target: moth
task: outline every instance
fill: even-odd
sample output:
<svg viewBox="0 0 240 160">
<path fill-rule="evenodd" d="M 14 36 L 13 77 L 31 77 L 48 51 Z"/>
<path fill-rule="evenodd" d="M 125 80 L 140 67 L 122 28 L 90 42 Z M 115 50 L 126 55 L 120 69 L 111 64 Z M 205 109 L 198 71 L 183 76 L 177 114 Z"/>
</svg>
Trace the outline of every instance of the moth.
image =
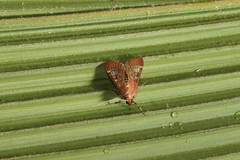
<svg viewBox="0 0 240 160">
<path fill-rule="evenodd" d="M 105 63 L 105 68 L 106 72 L 115 86 L 117 90 L 118 95 L 123 99 L 118 102 L 114 102 L 116 103 L 120 103 L 122 101 L 126 101 L 126 102 L 129 106 L 133 103 L 137 105 L 140 111 L 145 115 L 145 114 L 140 106 L 132 99 L 134 98 L 136 94 L 138 89 L 138 85 L 143 68 L 144 64 L 142 57 L 138 57 L 130 60 L 124 66 L 122 63 L 114 61 L 109 61 Z"/>
</svg>

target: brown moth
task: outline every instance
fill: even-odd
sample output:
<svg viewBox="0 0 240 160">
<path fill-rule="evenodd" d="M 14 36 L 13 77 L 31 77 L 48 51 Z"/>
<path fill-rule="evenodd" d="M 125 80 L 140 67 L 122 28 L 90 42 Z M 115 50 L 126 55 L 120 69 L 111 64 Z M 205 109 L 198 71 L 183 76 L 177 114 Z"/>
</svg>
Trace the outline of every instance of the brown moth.
<svg viewBox="0 0 240 160">
<path fill-rule="evenodd" d="M 138 85 L 143 68 L 144 64 L 142 57 L 140 57 L 132 59 L 126 63 L 125 68 L 124 65 L 122 63 L 114 61 L 109 61 L 105 63 L 105 68 L 108 75 L 109 76 L 116 87 L 117 91 L 117 92 L 121 97 L 123 99 L 118 102 L 114 102 L 116 103 L 120 103 L 120 102 L 125 100 L 126 102 L 129 106 L 133 103 L 135 103 L 138 107 L 141 112 L 145 115 L 141 108 L 133 99 L 137 92 L 138 86 Z"/>
</svg>

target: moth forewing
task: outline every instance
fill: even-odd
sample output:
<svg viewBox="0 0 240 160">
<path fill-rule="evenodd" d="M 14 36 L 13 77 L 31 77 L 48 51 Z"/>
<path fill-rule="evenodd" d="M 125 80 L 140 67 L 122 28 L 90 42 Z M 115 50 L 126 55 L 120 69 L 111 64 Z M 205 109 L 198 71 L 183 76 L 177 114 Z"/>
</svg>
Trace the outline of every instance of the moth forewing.
<svg viewBox="0 0 240 160">
<path fill-rule="evenodd" d="M 140 79 L 141 74 L 143 69 L 144 63 L 142 58 L 140 57 L 139 57 L 131 60 L 126 63 L 125 67 L 125 69 L 123 64 L 118 62 L 112 61 L 106 62 L 105 67 L 106 71 L 108 75 L 111 79 L 114 84 L 115 84 L 118 94 L 125 100 L 128 105 L 130 105 L 133 103 L 135 103 L 138 107 L 141 112 L 145 115 L 140 106 L 135 102 L 133 100 L 134 97 L 137 92 L 138 87 L 138 83 Z M 122 100 L 118 102 L 120 103 Z"/>
<path fill-rule="evenodd" d="M 138 73 L 141 72 L 141 71 L 143 67 L 144 66 L 137 65 L 135 66 L 134 66 L 132 70 L 134 73 Z"/>
<path fill-rule="evenodd" d="M 131 60 L 126 63 L 126 71 L 129 78 L 130 79 L 136 80 L 134 81 L 137 83 L 138 83 L 140 79 L 141 74 L 143 69 L 144 63 L 142 58 L 140 57 L 138 58 L 136 58 Z"/>
<path fill-rule="evenodd" d="M 125 77 L 125 73 L 123 64 L 118 62 L 110 61 L 108 62 L 106 62 L 105 67 L 107 73 L 110 78 L 114 84 L 116 88 L 119 95 L 123 98 L 121 95 L 125 93 L 125 89 L 124 91 L 125 85 L 125 81 L 124 83 Z"/>
</svg>

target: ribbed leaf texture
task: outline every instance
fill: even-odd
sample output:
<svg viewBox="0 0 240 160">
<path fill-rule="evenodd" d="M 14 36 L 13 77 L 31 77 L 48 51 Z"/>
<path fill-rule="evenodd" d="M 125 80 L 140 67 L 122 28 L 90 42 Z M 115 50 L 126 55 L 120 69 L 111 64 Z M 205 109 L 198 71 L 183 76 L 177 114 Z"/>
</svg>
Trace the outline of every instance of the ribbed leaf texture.
<svg viewBox="0 0 240 160">
<path fill-rule="evenodd" d="M 240 159 L 240 38 L 240 0 L 215 1 L 203 0 L 145 0 L 141 1 L 101 0 L 90 1 L 86 0 L 77 1 L 73 0 L 40 0 L 10 1 L 0 0 L 0 60 L 0 158 L 33 159 L 75 159 L 94 160 L 119 159 L 123 160 L 138 159 L 194 160 L 199 159 Z M 108 78 L 104 68 L 104 61 L 118 61 L 123 63 L 135 57 L 143 57 L 145 64 L 139 86 L 138 93 L 134 99 L 142 108 L 146 116 L 141 113 L 136 105 L 129 106 L 124 102 L 117 104 L 109 104 L 120 101 L 120 97 L 114 92 L 114 86 Z"/>
</svg>

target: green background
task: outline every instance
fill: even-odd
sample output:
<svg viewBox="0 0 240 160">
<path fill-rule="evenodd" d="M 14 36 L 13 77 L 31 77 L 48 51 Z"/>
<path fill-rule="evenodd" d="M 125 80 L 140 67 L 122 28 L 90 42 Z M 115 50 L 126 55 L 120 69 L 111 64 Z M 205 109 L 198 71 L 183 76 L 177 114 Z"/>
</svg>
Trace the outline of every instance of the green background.
<svg viewBox="0 0 240 160">
<path fill-rule="evenodd" d="M 53 0 L 25 1 L 16 0 L 8 1 L 0 0 L 0 122 L 0 158 L 29 159 L 122 159 L 167 159 L 171 160 L 215 159 L 227 160 L 240 158 L 240 47 L 240 0 L 218 1 L 199 0 L 195 1 L 177 0 L 173 1 L 155 0 L 146 1 L 98 0 L 65 0 L 57 1 Z M 136 105 L 129 106 L 123 102 L 119 104 L 106 105 L 120 100 L 119 96 L 113 91 L 114 86 L 107 77 L 104 67 L 104 61 L 115 60 L 124 63 L 134 57 L 143 57 L 145 64 L 137 95 L 134 99 L 142 108 L 147 116 L 141 113 Z"/>
</svg>

